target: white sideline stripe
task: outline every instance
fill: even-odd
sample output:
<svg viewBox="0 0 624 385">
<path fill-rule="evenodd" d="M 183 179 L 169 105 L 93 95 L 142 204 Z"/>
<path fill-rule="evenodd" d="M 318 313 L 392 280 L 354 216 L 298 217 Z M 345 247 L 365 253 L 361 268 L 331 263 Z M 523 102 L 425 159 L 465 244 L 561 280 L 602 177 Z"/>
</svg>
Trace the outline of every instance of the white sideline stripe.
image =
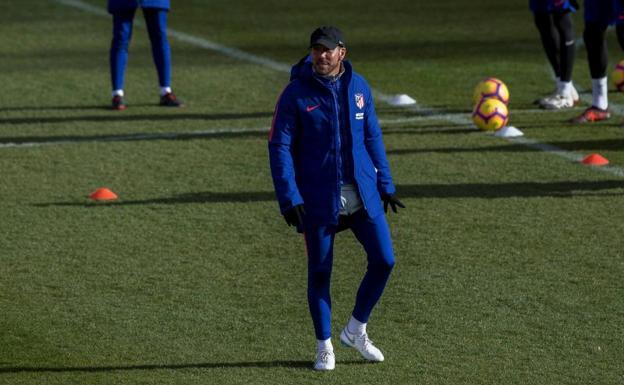
<svg viewBox="0 0 624 385">
<path fill-rule="evenodd" d="M 422 106 L 417 103 L 399 107 L 405 110 L 419 114 L 420 116 L 431 117 L 441 117 L 438 119 L 450 122 L 457 125 L 462 125 L 471 124 L 471 121 L 467 118 L 467 114 L 447 114 L 442 110 Z M 373 89 L 372 91 L 375 98 L 387 104 L 392 105 L 390 102 L 393 96 L 381 92 Z"/>
<path fill-rule="evenodd" d="M 529 147 L 538 149 L 545 152 L 555 154 L 575 162 L 580 162 L 584 157 L 582 154 L 560 149 L 558 147 L 543 143 L 527 138 L 520 137 L 518 138 L 512 138 L 508 139 L 510 142 L 522 144 Z M 624 177 L 624 169 L 619 167 L 611 166 L 589 166 L 596 170 L 613 174 L 620 177 Z"/>
<path fill-rule="evenodd" d="M 181 41 L 206 49 L 218 52 L 233 58 L 267 67 L 277 71 L 289 73 L 291 66 L 273 60 L 248 53 L 241 50 L 210 41 L 203 38 L 197 37 L 181 32 L 172 29 L 168 29 L 168 35 L 176 38 Z"/>
<path fill-rule="evenodd" d="M 84 11 L 94 14 L 102 16 L 110 16 L 106 9 L 100 7 L 94 6 L 90 4 L 75 0 L 56 0 L 57 2 L 67 6 L 71 6 Z"/>
<path fill-rule="evenodd" d="M 282 72 L 290 72 L 290 66 L 270 59 L 247 53 L 243 51 L 216 43 L 203 38 L 190 35 L 169 28 L 168 35 L 197 46 L 218 52 L 231 57 L 245 61 L 255 63 Z M 100 15 L 108 15 L 105 9 L 88 4 L 78 0 L 55 0 L 61 4 L 74 7 L 93 14 Z M 426 116 L 440 115 L 445 113 L 443 111 L 414 104 L 415 105 L 400 106 L 407 110 Z M 442 119 L 457 125 L 464 125 L 471 124 L 471 120 L 465 116 L 457 116 L 448 114 Z M 392 96 L 373 89 L 372 91 L 375 97 L 388 105 Z M 543 145 L 557 150 L 547 152 L 561 156 L 567 159 L 570 159 L 566 150 L 555 148 L 549 145 Z M 598 169 L 605 170 L 620 176 L 622 172 L 622 169 L 614 167 Z M 616 106 L 613 111 L 621 115 L 624 110 Z M 536 146 L 538 142 L 534 142 Z M 523 144 L 528 145 L 528 142 Z"/>
<path fill-rule="evenodd" d="M 116 135 L 97 137 L 87 137 L 68 140 L 53 140 L 34 142 L 4 143 L 0 143 L 0 148 L 26 148 L 39 147 L 53 145 L 60 145 L 84 143 L 95 142 L 97 143 L 102 142 L 133 141 L 146 140 L 157 140 L 161 139 L 166 140 L 184 139 L 188 138 L 199 137 L 203 138 L 223 134 L 248 133 L 269 133 L 269 127 L 264 128 L 227 128 L 208 130 L 202 130 L 186 132 L 151 133 L 139 134 Z"/>
<path fill-rule="evenodd" d="M 401 118 L 397 118 L 379 119 L 379 124 L 392 124 L 413 123 L 417 122 L 440 121 L 448 121 L 452 119 L 461 119 L 461 117 L 466 117 L 469 113 L 442 113 L 440 114 L 428 114 L 409 117 Z M 463 124 L 456 124 L 459 125 L 465 125 Z"/>
<path fill-rule="evenodd" d="M 430 109 L 424 113 L 421 110 L 421 114 L 417 116 L 406 117 L 402 118 L 384 119 L 379 119 L 380 124 L 396 124 L 429 121 L 444 121 L 459 120 L 469 118 L 470 114 L 469 112 L 455 113 L 446 113 L 442 110 L 438 113 L 429 113 Z M 514 110 L 514 114 L 535 114 L 552 113 L 552 111 L 541 109 L 526 109 L 524 110 Z M 474 128 L 474 126 L 471 122 L 467 124 Z M 465 122 L 456 125 L 466 125 Z"/>
<path fill-rule="evenodd" d="M 291 66 L 263 57 L 251 54 L 235 48 L 230 47 L 202 38 L 190 35 L 168 27 L 168 35 L 177 39 L 183 42 L 198 46 L 205 49 L 212 50 L 237 59 L 260 65 L 279 71 L 289 73 Z M 109 17 L 107 10 L 78 0 L 56 0 L 58 3 L 76 8 L 92 14 Z M 140 20 L 136 20 L 133 24 L 144 27 L 144 23 Z"/>
<path fill-rule="evenodd" d="M 443 121 L 448 121 L 449 118 L 458 118 L 460 114 L 440 114 L 442 115 L 422 116 L 416 116 L 403 118 L 385 119 L 380 119 L 378 120 L 381 125 L 405 124 L 406 123 L 428 122 Z M 454 130 L 456 126 L 470 126 L 473 130 L 477 130 L 476 129 L 473 124 L 455 124 L 451 127 L 448 127 L 448 130 Z M 445 128 L 440 127 L 441 132 Z"/>
</svg>

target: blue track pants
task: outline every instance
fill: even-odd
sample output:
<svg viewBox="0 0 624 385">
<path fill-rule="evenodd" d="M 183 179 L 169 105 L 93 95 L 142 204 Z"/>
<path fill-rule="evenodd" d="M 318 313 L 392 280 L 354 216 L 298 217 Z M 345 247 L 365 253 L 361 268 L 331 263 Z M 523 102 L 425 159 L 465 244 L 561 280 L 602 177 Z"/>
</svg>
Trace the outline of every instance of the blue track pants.
<svg viewBox="0 0 624 385">
<path fill-rule="evenodd" d="M 171 57 L 170 48 L 166 34 L 167 24 L 167 11 L 162 9 L 150 8 L 144 8 L 143 13 L 151 44 L 152 56 L 158 73 L 159 83 L 161 87 L 170 87 L 171 83 Z M 113 90 L 123 89 L 124 85 L 125 71 L 128 59 L 128 47 L 131 39 L 133 26 L 133 21 L 136 9 L 125 11 L 113 14 L 113 35 L 110 52 L 110 67 L 112 87 Z"/>
<path fill-rule="evenodd" d="M 308 302 L 317 340 L 325 340 L 331 336 L 331 309 L 330 282 L 333 260 L 333 246 L 336 232 L 346 225 L 351 229 L 356 238 L 362 245 L 367 255 L 368 266 L 356 296 L 355 306 L 352 314 L 359 322 L 367 322 L 373 308 L 380 298 L 395 263 L 389 228 L 384 214 L 372 219 L 367 216 L 366 211 L 362 209 L 348 217 L 342 217 L 340 225 L 306 227 L 304 234 L 308 257 Z"/>
</svg>

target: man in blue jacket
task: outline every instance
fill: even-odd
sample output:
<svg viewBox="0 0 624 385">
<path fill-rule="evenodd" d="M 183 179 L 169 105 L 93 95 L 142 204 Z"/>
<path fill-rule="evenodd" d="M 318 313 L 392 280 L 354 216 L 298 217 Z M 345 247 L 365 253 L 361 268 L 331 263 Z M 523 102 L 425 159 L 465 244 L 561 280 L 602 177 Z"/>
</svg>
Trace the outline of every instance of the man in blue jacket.
<svg viewBox="0 0 624 385">
<path fill-rule="evenodd" d="M 170 0 L 108 0 L 108 11 L 113 15 L 113 35 L 110 52 L 110 67 L 112 86 L 112 109 L 117 110 L 125 110 L 127 106 L 124 96 L 124 85 L 125 71 L 128 58 L 128 47 L 131 39 L 134 15 L 138 6 L 142 7 L 152 49 L 152 56 L 157 69 L 160 88 L 160 105 L 170 107 L 181 107 L 182 103 L 176 98 L 171 89 L 171 59 L 170 48 L 167 37 L 167 14 L 170 7 Z"/>
<path fill-rule="evenodd" d="M 317 28 L 311 35 L 309 58 L 300 61 L 291 72 L 291 81 L 282 93 L 277 104 L 269 137 L 269 153 L 273 181 L 281 212 L 289 225 L 296 226 L 304 235 L 308 257 L 308 301 L 317 340 L 316 370 L 332 370 L 335 366 L 335 357 L 331 340 L 331 315 L 330 282 L 333 258 L 334 234 L 349 227 L 367 253 L 368 267 L 357 294 L 351 318 L 340 334 L 341 342 L 358 350 L 366 360 L 378 362 L 385 360 L 383 354 L 368 338 L 366 327 L 371 311 L 381 296 L 395 262 L 389 228 L 384 215 L 389 204 L 394 212 L 404 205 L 394 196 L 395 192 L 369 85 L 361 76 L 352 70 L 351 64 L 345 60 L 346 48 L 342 33 L 336 27 Z"/>
</svg>

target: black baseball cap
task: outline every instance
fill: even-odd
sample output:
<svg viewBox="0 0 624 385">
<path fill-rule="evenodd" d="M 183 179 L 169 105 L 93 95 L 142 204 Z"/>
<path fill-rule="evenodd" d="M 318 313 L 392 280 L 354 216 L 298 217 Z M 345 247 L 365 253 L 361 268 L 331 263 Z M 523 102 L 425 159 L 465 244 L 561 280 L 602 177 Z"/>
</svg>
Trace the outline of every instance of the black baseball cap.
<svg viewBox="0 0 624 385">
<path fill-rule="evenodd" d="M 345 44 L 342 32 L 336 27 L 332 26 L 321 26 L 312 32 L 310 39 L 310 48 L 316 45 L 321 45 L 329 49 L 333 49 L 339 46 L 344 47 Z"/>
</svg>

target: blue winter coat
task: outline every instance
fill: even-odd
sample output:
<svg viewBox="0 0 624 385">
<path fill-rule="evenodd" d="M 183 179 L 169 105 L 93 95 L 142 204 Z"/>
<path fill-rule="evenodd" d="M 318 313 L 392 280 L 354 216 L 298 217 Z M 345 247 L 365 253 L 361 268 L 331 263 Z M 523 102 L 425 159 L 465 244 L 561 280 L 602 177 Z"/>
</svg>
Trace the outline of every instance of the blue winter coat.
<svg viewBox="0 0 624 385">
<path fill-rule="evenodd" d="M 138 7 L 147 8 L 156 8 L 168 10 L 170 9 L 170 0 L 108 0 L 108 12 L 113 13 L 130 10 L 134 9 Z"/>
<path fill-rule="evenodd" d="M 304 204 L 307 224 L 336 224 L 340 207 L 339 145 L 340 135 L 336 113 L 338 101 L 329 89 L 313 76 L 311 62 L 301 61 L 291 73 L 296 75 L 284 90 L 278 100 L 269 137 L 269 151 L 271 171 L 278 202 L 282 213 L 295 205 Z M 363 77 L 352 70 L 351 63 L 344 61 L 345 72 L 342 79 L 348 83 L 348 112 L 352 143 L 354 175 L 367 214 L 372 218 L 383 213 L 380 193 L 394 194 L 395 190 L 370 89 Z"/>
</svg>

